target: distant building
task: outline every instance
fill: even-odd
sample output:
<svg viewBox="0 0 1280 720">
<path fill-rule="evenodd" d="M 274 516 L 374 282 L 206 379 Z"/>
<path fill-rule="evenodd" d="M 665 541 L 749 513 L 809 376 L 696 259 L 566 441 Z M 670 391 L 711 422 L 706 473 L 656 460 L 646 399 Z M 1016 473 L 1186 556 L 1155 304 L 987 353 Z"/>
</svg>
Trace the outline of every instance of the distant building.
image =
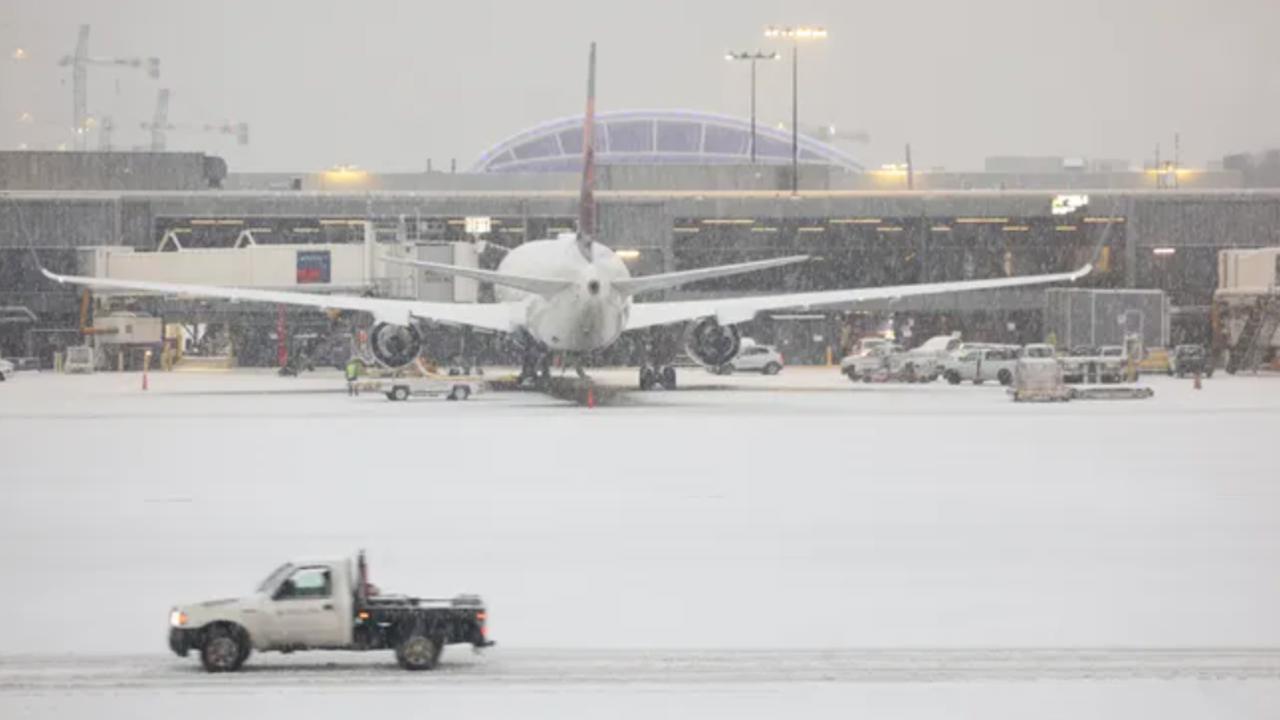
<svg viewBox="0 0 1280 720">
<path fill-rule="evenodd" d="M 598 113 L 595 128 L 596 161 L 602 165 L 744 165 L 751 161 L 751 127 L 748 121 L 728 116 L 684 110 L 628 110 Z M 577 172 L 581 166 L 582 144 L 582 116 L 572 116 L 551 121 L 520 132 L 505 139 L 483 153 L 469 170 L 476 173 Z M 865 169 L 856 159 L 832 145 L 801 135 L 799 139 L 799 163 L 809 165 L 825 165 L 855 174 Z M 791 133 L 757 123 L 756 132 L 756 163 L 764 165 L 788 165 L 792 162 Z"/>
</svg>

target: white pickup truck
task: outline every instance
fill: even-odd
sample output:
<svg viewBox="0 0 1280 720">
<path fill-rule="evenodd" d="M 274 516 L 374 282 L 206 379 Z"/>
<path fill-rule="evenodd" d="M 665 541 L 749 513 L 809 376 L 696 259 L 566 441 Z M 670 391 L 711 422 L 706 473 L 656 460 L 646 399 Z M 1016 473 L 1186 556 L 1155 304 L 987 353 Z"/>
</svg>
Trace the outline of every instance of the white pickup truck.
<svg viewBox="0 0 1280 720">
<path fill-rule="evenodd" d="M 847 356 L 841 362 L 841 371 L 851 380 L 869 382 L 879 379 L 912 382 L 934 382 L 942 372 L 944 363 L 961 344 L 959 333 L 932 337 L 916 348 L 905 350 L 899 345 L 885 342 L 872 345 L 861 353 Z"/>
<path fill-rule="evenodd" d="M 303 650 L 394 650 L 399 665 L 412 671 L 434 668 L 446 644 L 467 643 L 478 649 L 494 644 L 487 639 L 485 606 L 479 596 L 463 595 L 441 600 L 382 594 L 370 583 L 362 552 L 352 559 L 289 562 L 274 570 L 249 596 L 177 606 L 170 613 L 169 646 L 177 655 L 185 657 L 191 649 L 199 652 L 203 667 L 210 672 L 227 672 L 239 669 L 252 650 L 288 652 Z"/>
<path fill-rule="evenodd" d="M 1007 386 L 1012 384 L 1020 350 L 1015 346 L 963 346 L 950 357 L 943 365 L 943 376 L 950 384 L 958 384 L 963 381 L 970 381 L 977 385 L 986 381 L 993 380 Z"/>
</svg>

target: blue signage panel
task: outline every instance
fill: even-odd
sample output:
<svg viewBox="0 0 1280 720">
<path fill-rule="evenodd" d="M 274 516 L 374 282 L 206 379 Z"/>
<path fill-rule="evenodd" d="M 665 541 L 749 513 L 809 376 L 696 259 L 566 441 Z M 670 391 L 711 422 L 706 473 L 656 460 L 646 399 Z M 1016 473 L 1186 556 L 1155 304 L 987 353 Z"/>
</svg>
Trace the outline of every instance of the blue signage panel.
<svg viewBox="0 0 1280 720">
<path fill-rule="evenodd" d="M 301 284 L 330 283 L 331 266 L 330 251 L 297 251 L 296 276 L 296 283 Z"/>
</svg>

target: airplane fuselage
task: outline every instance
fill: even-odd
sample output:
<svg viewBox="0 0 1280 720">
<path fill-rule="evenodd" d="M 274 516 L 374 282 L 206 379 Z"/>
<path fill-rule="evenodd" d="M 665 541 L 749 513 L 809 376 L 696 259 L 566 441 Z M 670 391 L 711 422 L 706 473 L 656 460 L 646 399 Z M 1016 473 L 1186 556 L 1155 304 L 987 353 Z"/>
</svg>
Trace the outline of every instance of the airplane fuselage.
<svg viewBox="0 0 1280 720">
<path fill-rule="evenodd" d="M 617 340 L 626 326 L 631 299 L 613 286 L 613 281 L 631 277 L 628 269 L 611 249 L 593 242 L 590 262 L 580 251 L 574 235 L 566 234 L 555 239 L 527 242 L 511 250 L 500 263 L 498 271 L 511 274 L 572 281 L 568 287 L 548 297 L 500 286 L 495 289 L 498 301 L 519 302 L 524 305 L 524 329 L 548 348 L 555 351 L 584 352 L 607 347 Z"/>
</svg>

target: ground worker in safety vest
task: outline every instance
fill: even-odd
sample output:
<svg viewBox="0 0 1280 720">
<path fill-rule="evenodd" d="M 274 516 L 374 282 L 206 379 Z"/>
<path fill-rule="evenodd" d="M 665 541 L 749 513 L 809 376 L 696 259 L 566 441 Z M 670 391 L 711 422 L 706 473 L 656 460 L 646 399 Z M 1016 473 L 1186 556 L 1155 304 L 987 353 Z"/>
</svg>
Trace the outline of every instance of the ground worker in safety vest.
<svg viewBox="0 0 1280 720">
<path fill-rule="evenodd" d="M 358 358 L 351 358 L 345 366 L 345 373 L 348 384 L 348 392 L 349 396 L 358 396 L 358 390 L 357 383 L 362 364 Z"/>
</svg>

